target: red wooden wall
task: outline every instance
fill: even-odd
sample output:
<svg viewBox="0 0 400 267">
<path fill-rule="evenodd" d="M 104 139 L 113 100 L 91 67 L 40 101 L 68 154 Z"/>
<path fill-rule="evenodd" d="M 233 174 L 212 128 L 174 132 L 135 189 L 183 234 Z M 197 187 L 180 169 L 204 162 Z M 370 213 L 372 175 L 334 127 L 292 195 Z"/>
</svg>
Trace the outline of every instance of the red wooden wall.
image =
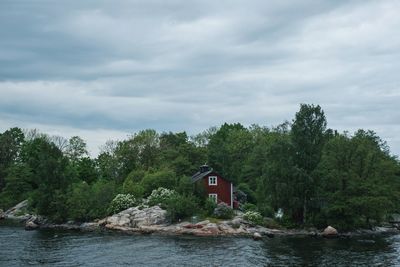
<svg viewBox="0 0 400 267">
<path fill-rule="evenodd" d="M 205 187 L 208 197 L 208 194 L 217 194 L 218 196 L 218 203 L 223 202 L 227 204 L 229 206 L 231 206 L 231 182 L 228 181 L 223 178 L 216 173 L 212 172 L 203 178 L 203 183 Z M 209 176 L 216 176 L 217 178 L 217 185 L 210 185 L 208 184 L 209 180 Z"/>
</svg>

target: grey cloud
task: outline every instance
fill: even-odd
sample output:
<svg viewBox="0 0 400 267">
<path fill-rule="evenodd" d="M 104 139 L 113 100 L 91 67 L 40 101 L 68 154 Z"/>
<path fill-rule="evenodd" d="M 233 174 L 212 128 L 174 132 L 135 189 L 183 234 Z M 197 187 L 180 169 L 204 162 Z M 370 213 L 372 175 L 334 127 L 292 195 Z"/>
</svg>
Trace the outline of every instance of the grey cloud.
<svg viewBox="0 0 400 267">
<path fill-rule="evenodd" d="M 398 75 L 400 64 L 400 38 L 398 34 L 400 19 L 396 12 L 400 7 L 398 1 L 255 1 L 150 1 L 1 1 L 0 6 L 0 122 L 0 130 L 18 122 L 22 128 L 26 125 L 38 125 L 48 130 L 69 128 L 68 132 L 75 130 L 90 138 L 90 131 L 97 144 L 108 132 L 119 136 L 148 127 L 163 131 L 186 131 L 194 133 L 224 122 L 240 122 L 247 125 L 254 123 L 273 125 L 292 119 L 300 103 L 318 103 L 325 109 L 330 127 L 341 130 L 372 129 L 387 140 L 396 154 L 400 154 L 400 112 L 397 105 L 400 99 Z M 103 131 L 104 135 L 95 135 L 96 131 Z"/>
</svg>

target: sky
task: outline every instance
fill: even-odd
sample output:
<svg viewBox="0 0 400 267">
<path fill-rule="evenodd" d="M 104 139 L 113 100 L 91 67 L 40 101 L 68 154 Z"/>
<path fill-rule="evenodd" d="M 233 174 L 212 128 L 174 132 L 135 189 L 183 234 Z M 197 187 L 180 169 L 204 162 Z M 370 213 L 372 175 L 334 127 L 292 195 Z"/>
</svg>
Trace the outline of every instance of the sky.
<svg viewBox="0 0 400 267">
<path fill-rule="evenodd" d="M 140 130 L 150 128 L 160 131 L 185 131 L 189 134 L 195 134 L 226 122 L 230 123 L 239 122 L 246 126 L 256 123 L 265 126 L 273 126 L 293 119 L 300 103 L 319 104 L 325 112 L 329 128 L 352 132 L 360 128 L 373 130 L 388 143 L 393 154 L 400 155 L 400 1 L 329 1 L 308 0 L 298 1 L 241 1 L 229 0 L 173 1 L 157 0 L 135 1 L 94 1 L 0 0 L 0 132 L 12 127 L 36 128 L 49 134 L 67 137 L 79 135 L 86 141 L 92 156 L 96 156 L 100 146 L 108 140 L 120 140 Z"/>
</svg>

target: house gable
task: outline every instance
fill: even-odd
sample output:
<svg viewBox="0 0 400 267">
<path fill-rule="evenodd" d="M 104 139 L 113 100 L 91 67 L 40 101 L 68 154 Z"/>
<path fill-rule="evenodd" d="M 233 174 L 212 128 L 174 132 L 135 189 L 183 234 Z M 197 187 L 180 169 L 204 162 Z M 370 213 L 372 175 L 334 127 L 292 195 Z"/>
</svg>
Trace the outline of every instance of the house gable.
<svg viewBox="0 0 400 267">
<path fill-rule="evenodd" d="M 218 203 L 223 202 L 232 208 L 234 204 L 233 187 L 233 183 L 224 178 L 207 165 L 200 166 L 200 170 L 191 177 L 192 183 L 201 184 L 205 191 L 206 195 L 210 198 L 214 200 Z"/>
</svg>

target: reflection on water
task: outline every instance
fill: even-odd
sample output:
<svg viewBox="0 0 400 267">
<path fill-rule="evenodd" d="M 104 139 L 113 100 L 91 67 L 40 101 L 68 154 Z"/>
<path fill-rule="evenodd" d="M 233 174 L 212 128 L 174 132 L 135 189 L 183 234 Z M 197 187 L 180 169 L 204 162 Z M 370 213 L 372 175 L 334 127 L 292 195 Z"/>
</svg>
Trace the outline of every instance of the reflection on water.
<svg viewBox="0 0 400 267">
<path fill-rule="evenodd" d="M 346 239 L 297 238 L 279 237 L 257 241 L 247 238 L 230 238 L 226 237 L 212 238 L 200 238 L 185 236 L 180 237 L 147 235 L 129 235 L 117 233 L 85 233 L 54 231 L 25 231 L 20 227 L 0 225 L 0 266 L 157 266 L 393 266 L 400 265 L 400 236 L 367 237 Z"/>
</svg>

